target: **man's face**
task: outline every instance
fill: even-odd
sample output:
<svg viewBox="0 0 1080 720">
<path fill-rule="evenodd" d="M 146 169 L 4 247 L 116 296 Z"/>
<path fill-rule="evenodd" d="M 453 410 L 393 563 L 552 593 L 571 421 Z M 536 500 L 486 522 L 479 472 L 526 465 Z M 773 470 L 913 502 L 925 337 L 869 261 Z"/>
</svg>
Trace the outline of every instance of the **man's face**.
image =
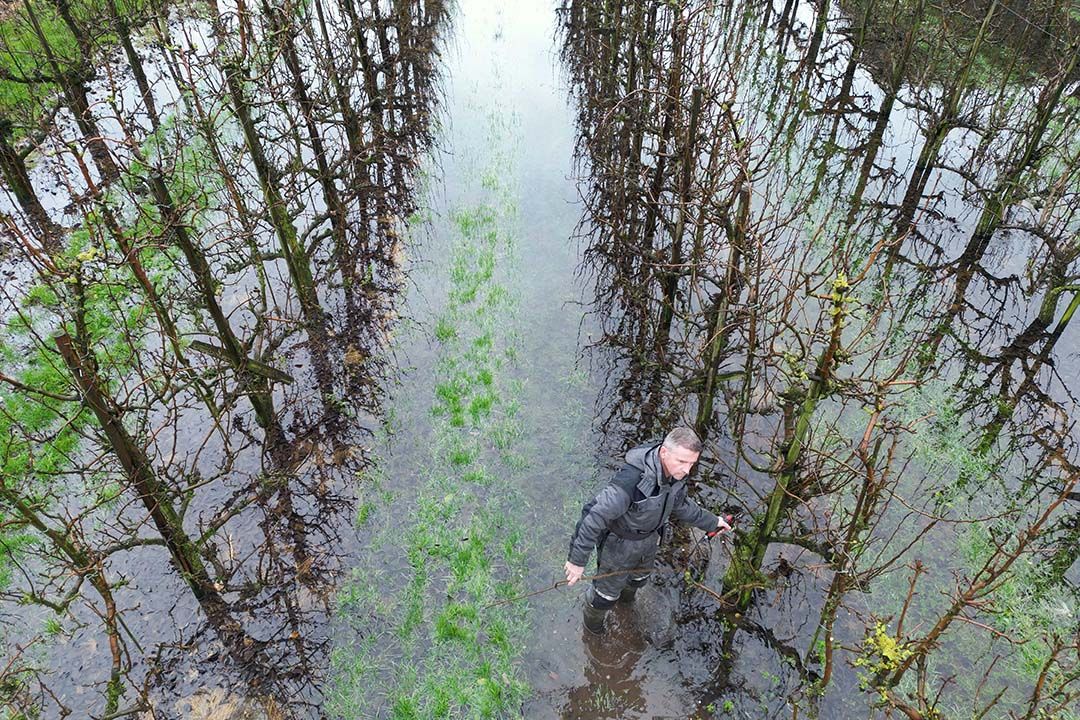
<svg viewBox="0 0 1080 720">
<path fill-rule="evenodd" d="M 699 458 L 700 453 L 678 447 L 671 449 L 661 446 L 659 450 L 659 455 L 664 473 L 676 481 L 685 478 Z"/>
</svg>

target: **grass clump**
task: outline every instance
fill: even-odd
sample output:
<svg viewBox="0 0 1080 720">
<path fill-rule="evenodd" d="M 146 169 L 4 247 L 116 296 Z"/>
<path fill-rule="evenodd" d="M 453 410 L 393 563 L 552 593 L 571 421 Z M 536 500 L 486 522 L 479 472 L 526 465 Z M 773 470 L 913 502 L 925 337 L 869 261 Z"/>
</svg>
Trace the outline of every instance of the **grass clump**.
<svg viewBox="0 0 1080 720">
<path fill-rule="evenodd" d="M 437 340 L 442 343 L 447 343 L 457 337 L 457 328 L 446 318 L 439 318 L 434 329 L 434 333 Z"/>
<path fill-rule="evenodd" d="M 455 377 L 450 380 L 437 384 L 435 390 L 436 402 L 432 412 L 437 416 L 449 416 L 451 427 L 463 427 L 465 423 L 465 406 L 464 399 L 467 394 L 467 386 L 462 382 L 460 377 Z"/>
<path fill-rule="evenodd" d="M 452 450 L 448 458 L 451 465 L 457 467 L 462 467 L 471 464 L 475 458 L 475 454 L 473 448 L 459 447 Z"/>
<path fill-rule="evenodd" d="M 486 393 L 472 398 L 469 404 L 468 412 L 472 420 L 474 425 L 479 425 L 482 419 L 490 414 L 493 407 L 496 401 L 496 397 L 490 393 Z"/>
<path fill-rule="evenodd" d="M 462 476 L 463 482 L 471 484 L 484 485 L 488 485 L 492 483 L 494 479 L 485 469 L 475 467 L 467 470 Z"/>
<path fill-rule="evenodd" d="M 360 502 L 357 508 L 354 523 L 357 528 L 366 525 L 372 514 L 376 509 L 376 503 L 369 501 Z"/>
<path fill-rule="evenodd" d="M 478 616 L 476 608 L 470 605 L 452 604 L 444 608 L 435 621 L 434 635 L 436 640 L 442 642 L 456 641 L 465 642 L 472 642 L 475 638 L 475 629 L 471 626 L 476 623 Z"/>
</svg>

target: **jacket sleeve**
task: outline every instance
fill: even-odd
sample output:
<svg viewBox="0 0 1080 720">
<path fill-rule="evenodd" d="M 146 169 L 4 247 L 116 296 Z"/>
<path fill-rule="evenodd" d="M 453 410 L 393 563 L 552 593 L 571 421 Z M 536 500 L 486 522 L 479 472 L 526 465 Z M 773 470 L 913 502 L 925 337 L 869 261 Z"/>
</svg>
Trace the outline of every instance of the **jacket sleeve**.
<svg viewBox="0 0 1080 720">
<path fill-rule="evenodd" d="M 702 508 L 689 498 L 685 488 L 679 494 L 677 501 L 672 509 L 672 516 L 679 521 L 696 527 L 707 532 L 717 529 L 719 521 L 718 516 Z"/>
<path fill-rule="evenodd" d="M 588 561 L 590 555 L 613 520 L 626 513 L 631 503 L 631 497 L 620 485 L 619 478 L 629 470 L 625 468 L 617 474 L 615 479 L 603 488 L 594 499 L 583 508 L 582 515 L 576 527 L 570 543 L 568 559 L 572 564 L 584 567 Z M 630 467 L 629 472 L 635 472 Z M 639 477 L 641 471 L 636 471 Z"/>
</svg>

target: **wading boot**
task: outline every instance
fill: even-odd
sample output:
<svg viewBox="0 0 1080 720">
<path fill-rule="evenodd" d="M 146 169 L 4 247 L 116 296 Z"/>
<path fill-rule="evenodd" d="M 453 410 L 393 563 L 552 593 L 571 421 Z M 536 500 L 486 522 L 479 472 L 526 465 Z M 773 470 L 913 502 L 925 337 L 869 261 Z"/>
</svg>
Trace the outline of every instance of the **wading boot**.
<svg viewBox="0 0 1080 720">
<path fill-rule="evenodd" d="M 594 588 L 590 588 L 587 595 L 583 611 L 584 627 L 594 635 L 602 635 L 605 630 L 605 616 L 614 604 L 615 600 L 609 600 L 597 594 Z"/>
<path fill-rule="evenodd" d="M 609 608 L 594 608 L 591 604 L 586 603 L 583 610 L 584 626 L 588 631 L 595 635 L 600 635 L 604 633 L 605 629 L 605 617 Z"/>
<path fill-rule="evenodd" d="M 649 580 L 649 576 L 638 578 L 631 577 L 628 582 L 621 591 L 618 602 L 624 604 L 630 604 L 635 601 L 637 592 L 642 587 L 647 584 Z"/>
</svg>

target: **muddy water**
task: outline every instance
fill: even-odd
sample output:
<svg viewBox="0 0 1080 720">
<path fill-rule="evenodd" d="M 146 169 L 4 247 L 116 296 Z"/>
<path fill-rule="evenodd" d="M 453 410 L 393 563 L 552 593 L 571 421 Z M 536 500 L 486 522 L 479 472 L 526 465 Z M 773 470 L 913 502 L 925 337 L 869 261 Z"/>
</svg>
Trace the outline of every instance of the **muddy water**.
<svg viewBox="0 0 1080 720">
<path fill-rule="evenodd" d="M 361 249 L 385 254 L 385 269 L 365 273 L 366 293 L 360 312 L 336 279 L 337 268 L 320 252 L 323 305 L 334 342 L 320 342 L 299 329 L 282 265 L 269 269 L 273 309 L 265 314 L 271 329 L 253 341 L 257 350 L 275 344 L 273 364 L 288 371 L 296 382 L 275 389 L 282 427 L 280 434 L 262 434 L 241 402 L 217 430 L 198 406 L 181 394 L 174 407 L 151 404 L 146 420 L 151 455 L 163 479 L 186 488 L 186 530 L 196 537 L 233 510 L 202 550 L 218 583 L 224 612 L 214 612 L 197 602 L 146 525 L 141 506 L 125 497 L 102 506 L 87 522 L 87 536 L 106 545 L 124 535 L 147 537 L 144 545 L 110 555 L 106 570 L 116 596 L 122 629 L 123 712 L 149 718 L 323 717 L 331 593 L 343 557 L 356 554 L 351 480 L 367 466 L 371 435 L 379 425 L 385 342 L 385 328 L 400 281 L 393 242 L 386 242 L 398 219 L 390 215 L 379 222 L 390 231 L 380 238 L 361 225 L 353 239 Z M 61 616 L 20 600 L 18 581 L 6 593 L 0 637 L 24 688 L 4 686 L 4 711 L 9 710 L 7 692 L 16 692 L 13 708 L 29 717 L 90 716 L 99 710 L 109 669 L 108 648 L 90 591 Z M 69 227 L 80 219 L 71 196 L 82 193 L 74 161 L 60 150 L 65 142 L 51 135 L 32 157 L 32 180 L 58 222 Z M 176 17 L 168 24 L 195 70 L 193 82 L 208 105 L 220 102 L 213 85 L 221 77 L 209 51 L 213 44 L 209 24 L 192 17 Z M 424 128 L 400 122 L 393 158 L 374 157 L 406 187 L 386 188 L 377 208 L 384 213 L 407 213 L 412 189 L 408 153 L 423 142 Z M 151 38 L 144 47 L 159 109 L 170 118 L 169 142 L 188 143 L 192 108 L 163 73 L 166 63 Z M 235 275 L 213 267 L 225 281 L 220 300 L 238 335 L 254 334 L 258 280 L 246 262 Z M 82 512 L 101 488 L 96 473 L 108 479 L 110 457 L 86 446 L 72 462 L 92 467 L 94 478 L 85 484 L 74 479 L 50 512 Z M 91 94 L 103 116 L 109 98 L 129 108 L 136 95 L 122 68 L 110 66 L 100 73 Z M 5 257 L 5 319 L 18 306 L 33 274 L 16 253 Z M 203 210 L 194 226 L 203 242 L 226 241 L 235 229 L 227 211 L 217 207 Z M 237 127 L 225 125 L 217 139 L 241 176 L 253 176 Z M 307 183 L 292 177 L 282 183 L 296 189 L 301 223 L 324 209 Z M 32 555 L 21 559 L 32 581 L 53 572 L 59 588 L 74 575 Z M 417 90 L 406 103 L 415 122 L 423 124 L 430 110 Z M 186 279 L 182 271 L 161 281 L 162 293 L 171 294 Z M 116 393 L 137 392 L 142 378 L 119 378 Z M 266 227 L 256 227 L 254 241 L 272 246 L 275 240 Z M 55 135 L 71 134 L 70 120 L 60 113 Z M 283 113 L 263 119 L 260 127 L 293 121 Z M 410 59 L 419 65 L 437 47 L 432 42 Z M 106 119 L 99 124 L 106 134 L 119 135 L 118 125 Z M 146 342 L 148 358 L 162 344 L 154 337 Z M 117 77 L 122 91 L 113 94 L 105 79 Z M 178 315 L 188 306 L 186 297 L 176 301 Z"/>
<path fill-rule="evenodd" d="M 511 299 L 484 322 L 502 359 L 495 366 L 496 416 L 514 420 L 513 440 L 508 450 L 496 451 L 484 423 L 465 433 L 478 435 L 483 468 L 513 482 L 502 489 L 512 501 L 498 506 L 506 514 L 501 533 L 515 536 L 526 561 L 514 575 L 519 591 L 553 583 L 559 576 L 565 545 L 584 492 L 598 480 L 591 417 L 598 386 L 579 352 L 579 339 L 590 332 L 575 277 L 578 250 L 571 236 L 581 215 L 571 168 L 573 128 L 552 45 L 554 14 L 546 2 L 507 4 L 483 1 L 459 3 L 447 61 L 444 131 L 433 159 L 427 222 L 413 224 L 408 275 L 411 288 L 402 307 L 408 320 L 394 337 L 401 368 L 389 396 L 389 435 L 374 453 L 394 482 L 361 489 L 369 495 L 388 489 L 362 530 L 378 550 L 360 554 L 356 573 L 382 566 L 380 594 L 391 604 L 411 592 L 400 584 L 408 569 L 400 563 L 409 535 L 425 531 L 413 521 L 417 503 L 435 491 L 424 482 L 446 471 L 438 449 L 454 432 L 432 408 L 438 402 L 433 391 L 449 365 L 462 360 L 434 336 L 453 289 L 449 271 L 460 239 L 459 214 L 480 207 L 501 207 L 495 278 Z M 531 646 L 555 657 L 567 684 L 583 673 L 584 652 L 578 634 L 580 592 L 552 593 L 558 611 L 549 614 L 521 604 L 509 613 L 528 622 L 516 635 L 519 675 L 538 693 L 534 669 L 549 666 L 526 652 Z M 374 605 L 348 605 L 336 642 L 342 648 L 362 648 L 373 633 L 371 658 L 382 665 L 410 664 L 436 674 L 441 668 L 427 664 L 429 653 L 410 649 L 392 633 L 371 628 L 396 626 L 393 611 L 384 617 Z M 408 680 L 395 670 L 365 673 L 366 692 L 356 692 L 349 668 L 339 665 L 337 682 L 347 699 L 332 710 L 348 717 L 385 717 L 396 693 L 408 692 Z M 454 314 L 456 332 L 470 333 L 471 314 Z M 486 493 L 465 488 L 469 505 L 492 502 Z M 350 627 L 352 618 L 367 613 L 376 619 Z M 352 595 L 348 579 L 338 598 Z"/>
<path fill-rule="evenodd" d="M 670 650 L 682 674 L 686 705 L 676 716 L 697 705 L 714 714 L 737 713 L 741 716 L 788 715 L 814 676 L 801 664 L 813 655 L 809 652 L 831 571 L 815 555 L 797 547 L 774 542 L 765 563 L 777 583 L 759 595 L 747 622 L 739 622 L 737 632 L 726 631 L 714 612 L 692 596 L 683 595 L 679 609 L 683 622 Z M 736 77 L 748 134 L 776 132 L 778 109 L 801 105 L 807 92 L 816 99 L 808 103 L 827 105 L 847 61 L 848 46 L 843 38 L 826 33 L 826 49 L 809 81 L 796 70 L 810 32 L 813 10 L 805 4 L 795 4 L 795 29 L 762 21 L 762 7 L 745 4 L 724 5 L 750 17 L 749 26 L 768 29 L 734 38 L 735 46 L 726 48 L 730 56 L 751 58 Z M 997 235 L 983 265 L 989 286 L 972 287 L 966 299 L 973 311 L 955 327 L 962 349 L 943 352 L 941 373 L 950 383 L 965 373 L 976 388 L 983 382 L 981 370 L 966 355 L 970 343 L 993 358 L 1006 338 L 1020 332 L 1038 306 L 1039 298 L 1002 297 L 992 286 L 1037 253 L 1041 243 L 1031 234 L 1016 230 Z M 832 163 L 824 195 L 799 206 L 812 179 L 807 175 L 826 140 L 829 122 L 814 117 L 788 118 L 790 134 L 758 149 L 763 159 L 772 151 L 785 158 L 769 164 L 755 181 L 753 212 L 765 216 L 760 226 L 768 232 L 771 209 L 792 203 L 801 219 L 808 214 L 815 222 L 852 191 L 841 167 L 847 160 Z M 943 156 L 950 167 L 934 170 L 926 193 L 935 193 L 934 211 L 919 215 L 919 238 L 907 238 L 906 251 L 932 267 L 958 255 L 971 234 L 983 206 L 957 167 L 975 163 L 973 133 L 960 130 L 950 134 Z M 909 555 L 927 567 L 926 583 L 912 613 L 917 626 L 932 624 L 946 605 L 956 574 L 965 572 L 973 540 L 964 528 L 943 522 Z M 925 497 L 925 488 L 955 475 L 964 453 L 963 431 L 985 426 L 988 401 L 968 386 L 955 392 L 959 402 L 971 404 L 958 425 L 942 431 L 949 439 L 933 450 L 923 446 L 919 459 L 906 466 L 899 488 L 911 498 Z M 968 626 L 953 631 L 939 659 L 945 676 L 957 667 L 988 674 L 987 686 L 1005 688 L 1033 682 L 995 640 Z M 870 618 L 897 617 L 903 605 L 907 570 L 898 569 L 852 596 L 836 627 L 837 643 L 857 653 Z M 898 204 L 904 189 L 904 179 L 921 147 L 926 115 L 903 95 L 894 110 L 879 164 L 897 169 L 898 175 L 875 189 L 881 202 Z M 748 467 L 729 442 L 717 442 L 723 473 L 715 477 L 722 504 L 724 490 L 735 492 L 741 505 L 753 511 L 772 486 L 769 474 Z M 834 678 L 820 710 L 826 717 L 873 714 L 860 690 L 857 672 L 843 667 Z M 1076 327 L 1067 328 L 1055 355 L 1061 377 L 1042 376 L 1040 382 L 1049 394 L 1072 408 L 1066 388 L 1077 374 L 1075 353 Z M 597 42 L 593 55 L 566 48 L 567 54 L 588 69 L 610 58 L 604 38 L 629 32 L 629 23 L 620 26 L 601 10 L 603 3 L 572 3 L 593 12 Z M 783 444 L 776 418 L 747 417 L 743 438 L 762 468 Z M 918 512 L 894 505 L 881 523 L 875 543 L 884 544 L 890 536 L 900 545 L 923 525 Z M 949 274 L 944 272 L 905 300 L 913 315 L 933 317 L 937 303 L 948 302 Z M 911 407 L 934 414 L 942 409 L 953 391 L 944 383 L 931 383 L 925 394 L 910 399 Z M 819 409 L 818 418 L 840 418 L 841 435 L 857 432 L 862 410 L 831 403 Z M 828 514 L 839 508 L 809 502 L 799 515 L 806 528 L 828 526 Z M 871 73 L 857 67 L 855 87 L 874 108 L 882 94 Z M 997 508 L 977 499 L 957 502 L 957 517 L 993 515 Z M 807 238 L 782 227 L 777 232 L 799 238 L 791 246 L 797 262 L 814 263 L 814 253 L 802 254 Z M 673 416 L 683 412 L 687 394 L 665 388 L 661 394 Z M 593 111 L 594 125 L 583 121 L 582 134 L 599 136 L 610 105 Z M 1061 427 L 1062 446 L 1075 456 L 1075 429 L 1067 419 Z M 632 642 L 615 654 L 625 666 L 641 669 Z M 962 706 L 967 693 L 980 693 L 970 676 L 949 702 Z M 655 693 L 646 693 L 646 701 L 635 695 L 628 700 L 634 711 L 649 716 L 644 704 L 657 701 Z M 599 247 L 599 254 L 614 267 L 613 249 L 635 252 L 612 241 Z M 855 158 L 865 134 L 841 132 Z M 1015 462 L 1004 482 L 1014 488 L 1024 471 L 1022 462 Z M 610 697 L 597 696 L 592 704 L 620 717 Z M 722 437 L 741 418 L 724 417 L 717 433 Z M 735 26 L 719 23 L 707 37 L 719 39 Z M 1074 596 L 1060 602 L 1066 614 L 1076 607 Z M 1034 445 L 1018 427 L 1016 444 Z M 613 269 L 614 284 L 634 280 Z M 634 676 L 637 685 L 655 680 L 643 673 Z M 994 655 L 1010 658 L 994 671 Z M 674 386 L 688 374 L 663 379 Z M 1005 702 L 1023 702 L 1023 690 Z M 592 85 L 582 82 L 590 91 L 602 84 L 603 75 Z M 628 375 L 629 385 L 641 383 L 641 376 Z M 784 254 L 774 260 L 783 266 L 792 256 Z M 601 190 L 594 204 L 606 209 Z M 634 66 L 625 56 L 616 67 Z M 978 671 L 975 655 L 985 661 Z M 838 230 L 828 226 L 827 237 Z"/>
<path fill-rule="evenodd" d="M 514 512 L 513 521 L 525 528 L 528 569 L 522 584 L 528 590 L 544 588 L 561 579 L 567 544 L 582 501 L 608 478 L 613 460 L 598 451 L 605 441 L 617 447 L 628 439 L 600 437 L 592 423 L 604 379 L 594 375 L 591 359 L 583 350 L 595 331 L 592 319 L 583 315 L 581 283 L 577 279 L 580 244 L 571 236 L 581 216 L 571 161 L 574 143 L 572 118 L 553 43 L 556 18 L 549 3 L 520 3 L 496 12 L 482 2 L 462 3 L 458 48 L 469 61 L 449 71 L 454 94 L 475 86 L 481 110 L 491 108 L 490 96 L 518 119 L 517 171 L 513 174 L 521 227 L 512 283 L 519 302 L 514 331 L 520 334 L 520 359 L 514 372 L 521 382 L 522 453 L 529 465 L 519 480 L 526 503 Z M 547 592 L 527 601 L 529 630 L 525 635 L 521 664 L 531 692 L 521 711 L 524 718 L 583 718 L 688 717 L 694 710 L 695 697 L 683 689 L 685 671 L 673 649 L 648 642 L 643 631 L 654 619 L 635 625 L 633 612 L 617 612 L 618 624 L 611 636 L 601 641 L 581 633 L 582 587 Z M 450 147 L 475 146 L 467 137 L 483 124 L 474 109 L 450 118 L 454 132 Z M 673 611 L 671 593 L 649 587 L 659 618 Z M 446 185 L 468 185 L 450 166 Z M 459 103 L 450 103 L 456 113 L 463 110 Z"/>
</svg>

